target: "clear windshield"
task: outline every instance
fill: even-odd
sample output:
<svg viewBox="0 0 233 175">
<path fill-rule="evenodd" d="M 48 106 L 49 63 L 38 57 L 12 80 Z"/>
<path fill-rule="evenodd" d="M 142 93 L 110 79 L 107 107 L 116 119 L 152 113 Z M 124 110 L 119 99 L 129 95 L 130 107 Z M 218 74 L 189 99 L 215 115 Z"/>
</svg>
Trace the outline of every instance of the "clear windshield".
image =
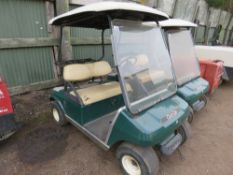
<svg viewBox="0 0 233 175">
<path fill-rule="evenodd" d="M 112 29 L 113 35 L 113 41 L 114 58 L 119 71 L 121 84 L 123 88 L 124 97 L 128 107 L 132 113 L 137 113 L 143 110 L 175 93 L 176 89 L 175 81 L 172 73 L 171 62 L 168 51 L 165 45 L 160 28 L 156 27 L 156 23 L 147 25 L 140 22 L 119 20 L 114 20 Z"/>
<path fill-rule="evenodd" d="M 195 53 L 191 32 L 188 30 L 176 30 L 172 31 L 168 31 L 168 40 L 170 52 L 173 63 L 174 68 L 177 81 L 178 85 L 181 85 L 200 75 L 200 71 L 197 59 Z"/>
</svg>

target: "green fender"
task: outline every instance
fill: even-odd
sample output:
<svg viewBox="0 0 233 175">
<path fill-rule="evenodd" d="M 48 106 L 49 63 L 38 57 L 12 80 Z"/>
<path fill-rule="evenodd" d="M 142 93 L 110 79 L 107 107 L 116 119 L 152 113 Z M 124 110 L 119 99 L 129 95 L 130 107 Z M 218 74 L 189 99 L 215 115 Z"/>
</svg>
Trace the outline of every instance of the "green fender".
<svg viewBox="0 0 233 175">
<path fill-rule="evenodd" d="M 179 87 L 178 86 L 177 95 L 178 95 L 183 99 L 190 105 L 191 105 L 195 102 L 199 100 L 201 97 L 207 93 L 209 89 L 209 85 L 208 81 L 205 80 L 199 77 L 199 78 L 193 80 Z"/>
<path fill-rule="evenodd" d="M 129 113 L 127 109 L 122 110 L 116 120 L 109 138 L 107 142 L 108 145 L 111 146 L 118 142 L 125 141 L 134 144 L 142 146 L 154 146 L 158 145 L 174 132 L 183 122 L 188 117 L 190 112 L 188 104 L 183 100 L 176 95 L 172 97 L 161 102 L 157 104 L 137 115 L 133 116 Z"/>
<path fill-rule="evenodd" d="M 65 115 L 65 110 L 62 104 L 61 99 L 63 99 L 63 97 L 61 97 L 61 94 L 55 91 L 52 91 L 52 93 L 50 97 L 50 100 L 57 102 L 60 108 L 63 112 Z"/>
</svg>

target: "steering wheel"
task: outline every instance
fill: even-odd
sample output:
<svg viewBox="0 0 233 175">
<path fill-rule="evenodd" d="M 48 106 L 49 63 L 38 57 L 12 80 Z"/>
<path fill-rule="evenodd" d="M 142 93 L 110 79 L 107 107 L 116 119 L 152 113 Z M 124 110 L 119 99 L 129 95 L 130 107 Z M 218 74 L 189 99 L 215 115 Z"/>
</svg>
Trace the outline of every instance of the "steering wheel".
<svg viewBox="0 0 233 175">
<path fill-rule="evenodd" d="M 137 62 L 137 58 L 134 56 L 128 56 L 124 57 L 120 60 L 119 65 L 122 66 L 123 64 L 130 63 L 132 65 L 133 65 Z"/>
<path fill-rule="evenodd" d="M 123 70 L 125 71 L 124 74 L 128 75 L 132 74 L 128 78 L 135 81 L 136 83 L 137 81 L 138 86 L 141 87 L 141 88 L 148 96 L 148 92 L 145 86 L 139 79 L 137 74 L 139 74 L 143 72 L 150 70 L 147 68 L 144 69 L 139 71 L 139 72 L 134 73 L 129 69 L 135 66 L 137 62 L 137 57 L 133 56 L 127 56 L 123 58 L 120 61 L 119 66 L 121 67 L 128 66 Z"/>
<path fill-rule="evenodd" d="M 143 73 L 141 72 L 145 72 L 149 70 L 147 67 L 146 69 L 144 69 L 140 71 L 135 74 L 132 75 L 135 80 L 136 78 L 136 80 L 140 86 L 147 95 L 149 94 L 147 89 L 142 81 L 138 78 L 138 74 Z"/>
</svg>

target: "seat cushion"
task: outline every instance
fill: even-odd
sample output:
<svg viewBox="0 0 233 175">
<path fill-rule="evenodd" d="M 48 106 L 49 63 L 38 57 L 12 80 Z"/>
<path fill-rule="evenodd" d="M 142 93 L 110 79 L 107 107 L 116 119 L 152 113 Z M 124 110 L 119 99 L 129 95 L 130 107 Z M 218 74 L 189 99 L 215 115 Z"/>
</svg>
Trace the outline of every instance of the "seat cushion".
<svg viewBox="0 0 233 175">
<path fill-rule="evenodd" d="M 149 71 L 151 72 L 146 71 L 148 72 L 143 72 L 138 74 L 138 77 L 141 82 L 144 83 L 152 81 L 154 81 L 152 82 L 157 81 L 162 79 L 166 79 L 166 75 L 164 71 Z"/>
<path fill-rule="evenodd" d="M 65 81 L 82 81 L 90 79 L 95 77 L 95 78 L 103 76 L 107 76 L 108 74 L 112 72 L 111 66 L 110 66 L 108 62 L 104 61 L 97 61 L 99 62 L 80 64 L 70 64 L 65 66 L 63 72 L 63 77 Z"/>
<path fill-rule="evenodd" d="M 93 77 L 98 77 L 105 76 L 112 72 L 112 69 L 108 62 L 104 61 L 100 61 L 93 63 L 92 73 Z"/>
<path fill-rule="evenodd" d="M 87 88 L 81 89 L 76 90 L 76 91 L 79 95 L 85 105 L 91 104 L 108 98 L 122 94 L 121 93 L 121 91 L 119 83 L 115 81 L 111 81 L 113 82 L 108 82 L 106 83 L 93 86 Z M 70 94 L 75 96 L 75 93 L 72 91 Z"/>
<path fill-rule="evenodd" d="M 65 81 L 70 81 L 68 82 L 77 81 L 81 81 L 89 79 L 93 78 L 92 77 L 92 72 L 90 71 L 88 66 L 86 65 L 88 64 L 69 64 L 71 65 L 66 65 L 63 70 L 63 77 Z"/>
</svg>

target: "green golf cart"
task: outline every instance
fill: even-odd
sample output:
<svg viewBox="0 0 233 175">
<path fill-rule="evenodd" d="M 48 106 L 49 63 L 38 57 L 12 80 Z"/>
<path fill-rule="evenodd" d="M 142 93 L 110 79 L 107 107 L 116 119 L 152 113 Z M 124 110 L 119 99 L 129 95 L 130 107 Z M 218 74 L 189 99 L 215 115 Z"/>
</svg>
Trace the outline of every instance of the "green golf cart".
<svg viewBox="0 0 233 175">
<path fill-rule="evenodd" d="M 57 17 L 51 20 L 49 24 L 61 26 L 61 32 L 64 26 L 76 27 L 93 28 L 103 31 L 110 28 L 113 52 L 115 65 L 111 67 L 108 62 L 97 58 L 73 60 L 69 62 L 62 62 L 63 68 L 63 72 L 64 86 L 54 88 L 51 95 L 51 100 L 53 100 L 53 106 L 52 110 L 54 119 L 58 124 L 64 125 L 69 121 L 92 140 L 106 150 L 114 146 L 117 146 L 116 156 L 125 174 L 132 175 L 146 175 L 157 174 L 159 169 L 159 161 L 154 148 L 156 148 L 166 155 L 172 154 L 182 143 L 189 138 L 191 133 L 190 126 L 187 120 L 190 113 L 189 107 L 186 102 L 176 95 L 176 86 L 175 79 L 172 73 L 171 63 L 168 51 L 165 45 L 161 30 L 157 24 L 158 20 L 163 20 L 169 18 L 166 14 L 154 9 L 134 3 L 116 2 L 100 2 L 80 7 Z M 104 36 L 102 31 L 102 45 L 104 48 Z M 144 22 L 153 22 L 153 25 L 148 25 Z"/>
<path fill-rule="evenodd" d="M 165 37 L 167 41 L 172 61 L 175 74 L 176 80 L 178 87 L 177 94 L 187 102 L 190 106 L 194 112 L 200 111 L 202 109 L 206 106 L 207 100 L 206 96 L 205 96 L 209 89 L 209 85 L 207 81 L 200 77 L 200 69 L 197 57 L 195 51 L 192 37 L 191 33 L 190 28 L 197 27 L 197 25 L 188 21 L 183 20 L 179 19 L 170 19 L 159 22 L 160 26 L 164 29 Z M 189 122 L 191 123 L 193 119 L 193 115 L 190 115 Z"/>
</svg>

